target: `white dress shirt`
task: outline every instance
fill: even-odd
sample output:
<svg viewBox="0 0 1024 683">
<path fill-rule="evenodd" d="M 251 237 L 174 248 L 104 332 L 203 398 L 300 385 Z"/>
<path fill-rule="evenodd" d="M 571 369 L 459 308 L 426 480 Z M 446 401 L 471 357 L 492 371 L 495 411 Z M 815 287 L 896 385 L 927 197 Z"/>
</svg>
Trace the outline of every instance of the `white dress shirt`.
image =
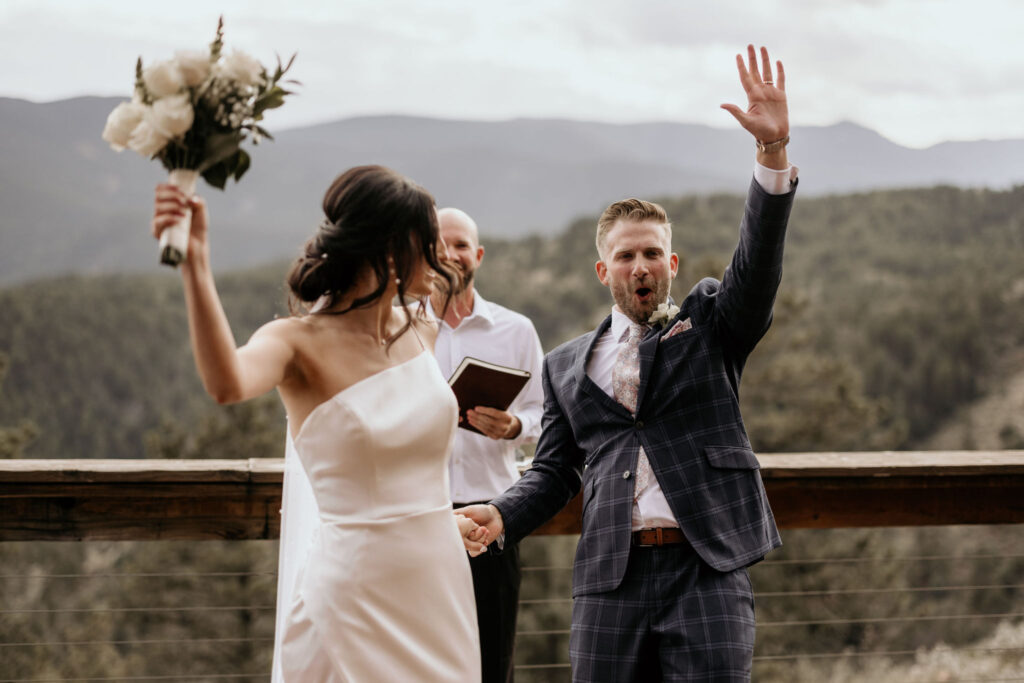
<svg viewBox="0 0 1024 683">
<path fill-rule="evenodd" d="M 612 310 L 612 319 L 610 327 L 595 343 L 587 364 L 586 371 L 591 380 L 606 393 L 614 398 L 612 373 L 620 349 L 627 339 L 631 320 L 615 306 Z M 647 486 L 634 501 L 631 520 L 633 530 L 655 527 L 679 527 L 656 477 L 652 477 Z M 798 169 L 794 166 L 784 170 L 770 169 L 755 162 L 754 178 L 768 194 L 784 194 L 789 191 L 791 184 L 797 177 Z"/>
<path fill-rule="evenodd" d="M 534 326 L 528 318 L 497 304 L 484 300 L 475 289 L 473 311 L 454 329 L 441 319 L 438 338 L 435 345 L 435 356 L 442 373 L 447 379 L 467 356 L 502 365 L 526 370 L 531 373 L 530 379 L 508 409 L 521 423 L 521 430 L 517 438 L 496 440 L 461 428 L 457 429 L 449 466 L 451 499 L 458 503 L 488 501 L 498 496 L 518 480 L 519 474 L 516 464 L 517 446 L 536 441 L 539 436 L 543 407 L 543 394 L 541 380 L 543 352 Z M 428 301 L 428 312 L 436 316 Z"/>
</svg>

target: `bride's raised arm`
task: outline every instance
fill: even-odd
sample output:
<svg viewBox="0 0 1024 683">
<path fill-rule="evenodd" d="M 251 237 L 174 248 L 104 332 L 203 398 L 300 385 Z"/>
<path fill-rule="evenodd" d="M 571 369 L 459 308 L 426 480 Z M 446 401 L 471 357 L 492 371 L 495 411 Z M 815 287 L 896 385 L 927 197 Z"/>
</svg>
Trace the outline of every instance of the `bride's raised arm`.
<svg viewBox="0 0 1024 683">
<path fill-rule="evenodd" d="M 208 214 L 205 202 L 199 197 L 188 198 L 176 187 L 163 183 L 156 188 L 152 226 L 154 236 L 158 239 L 163 230 L 173 225 L 191 209 L 192 216 L 187 259 L 181 266 L 193 353 L 198 371 L 206 390 L 220 404 L 240 402 L 261 395 L 273 389 L 284 380 L 294 356 L 294 348 L 286 338 L 287 320 L 273 321 L 260 328 L 243 347 L 237 347 L 217 292 L 210 264 L 207 234 Z"/>
</svg>

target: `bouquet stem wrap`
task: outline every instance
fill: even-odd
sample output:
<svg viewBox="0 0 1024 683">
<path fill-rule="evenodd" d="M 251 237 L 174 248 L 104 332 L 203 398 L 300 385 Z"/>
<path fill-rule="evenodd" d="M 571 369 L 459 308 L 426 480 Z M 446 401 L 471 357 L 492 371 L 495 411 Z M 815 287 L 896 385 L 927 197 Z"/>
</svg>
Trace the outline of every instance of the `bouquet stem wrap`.
<svg viewBox="0 0 1024 683">
<path fill-rule="evenodd" d="M 161 234 L 159 243 L 160 255 L 160 262 L 175 268 L 186 259 L 191 221 L 191 211 L 186 208 L 186 213 L 178 223 L 164 230 Z M 195 192 L 196 185 L 199 174 L 197 170 L 185 169 L 174 169 L 169 172 L 169 184 L 179 188 L 187 197 L 191 197 Z"/>
</svg>

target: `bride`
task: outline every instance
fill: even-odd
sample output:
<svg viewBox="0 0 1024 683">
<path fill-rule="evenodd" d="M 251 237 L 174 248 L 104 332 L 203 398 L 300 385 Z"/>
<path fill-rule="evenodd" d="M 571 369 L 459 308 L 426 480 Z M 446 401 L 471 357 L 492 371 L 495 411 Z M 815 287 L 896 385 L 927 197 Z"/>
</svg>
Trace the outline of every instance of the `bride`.
<svg viewBox="0 0 1024 683">
<path fill-rule="evenodd" d="M 411 181 L 380 165 L 352 168 L 334 180 L 323 200 L 325 219 L 286 278 L 298 314 L 265 324 L 237 349 L 215 288 L 210 266 L 205 203 L 169 185 L 157 186 L 152 226 L 156 236 L 192 209 L 189 256 L 181 268 L 195 362 L 206 389 L 220 404 L 243 401 L 277 388 L 289 418 L 289 467 L 300 461 L 305 476 L 291 476 L 285 490 L 296 518 L 285 520 L 283 531 L 298 530 L 281 544 L 282 567 L 299 567 L 295 576 L 281 575 L 274 679 L 288 681 L 472 681 L 480 679 L 479 647 L 472 584 L 465 548 L 482 551 L 485 530 L 453 513 L 448 494 L 447 459 L 456 426 L 457 406 L 431 354 L 437 328 L 421 314 L 406 307 L 406 297 L 426 297 L 435 278 L 452 279 L 437 257 L 439 234 L 433 197 Z"/>
</svg>

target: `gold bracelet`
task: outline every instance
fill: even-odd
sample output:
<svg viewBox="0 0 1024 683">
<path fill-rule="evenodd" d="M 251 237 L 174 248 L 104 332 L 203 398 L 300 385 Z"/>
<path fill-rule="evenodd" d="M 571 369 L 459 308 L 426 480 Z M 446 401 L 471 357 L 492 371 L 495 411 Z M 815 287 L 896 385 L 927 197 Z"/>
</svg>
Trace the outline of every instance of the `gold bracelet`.
<svg viewBox="0 0 1024 683">
<path fill-rule="evenodd" d="M 772 142 L 766 143 L 759 140 L 755 140 L 756 147 L 760 152 L 767 153 L 773 153 L 785 148 L 790 140 L 788 134 L 786 137 Z"/>
</svg>

